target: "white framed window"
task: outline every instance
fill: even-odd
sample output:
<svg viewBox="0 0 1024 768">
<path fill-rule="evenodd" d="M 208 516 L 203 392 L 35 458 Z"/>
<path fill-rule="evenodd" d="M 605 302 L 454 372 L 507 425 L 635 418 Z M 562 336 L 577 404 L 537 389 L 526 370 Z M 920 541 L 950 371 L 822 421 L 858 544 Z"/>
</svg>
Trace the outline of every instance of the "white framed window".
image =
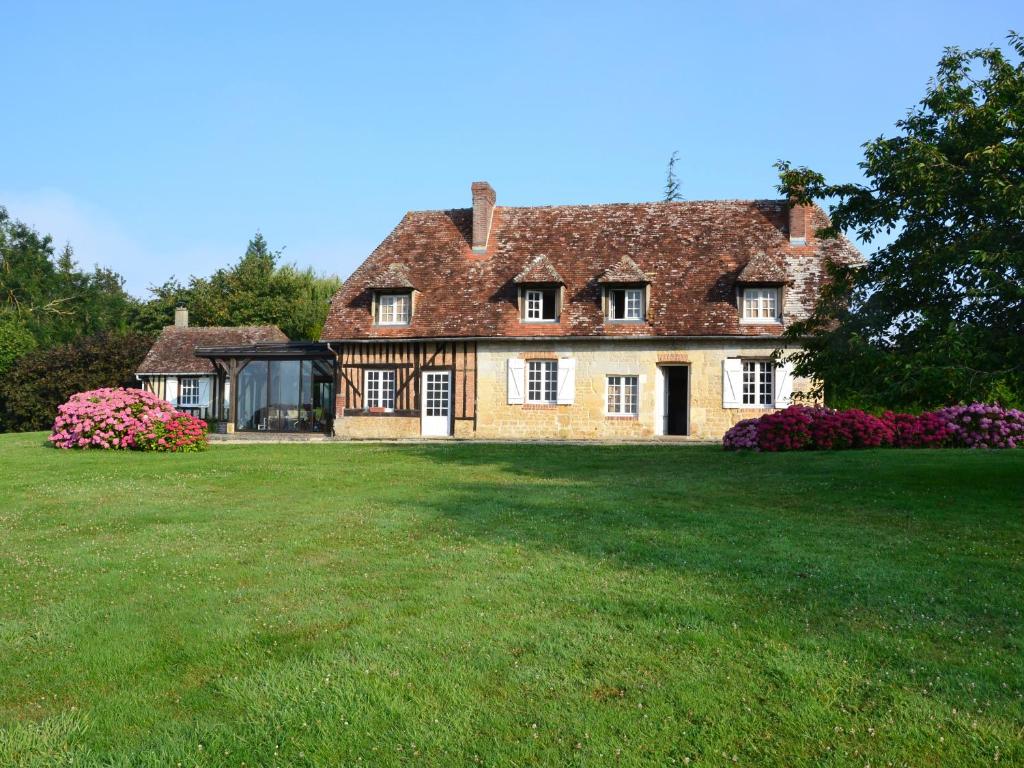
<svg viewBox="0 0 1024 768">
<path fill-rule="evenodd" d="M 377 324 L 382 325 L 404 325 L 410 323 L 411 305 L 411 296 L 407 293 L 396 293 L 392 294 L 379 294 L 377 301 Z"/>
<path fill-rule="evenodd" d="M 557 318 L 557 297 L 559 288 L 531 288 L 524 291 L 523 312 L 523 319 L 528 322 L 554 322 Z"/>
<path fill-rule="evenodd" d="M 558 360 L 536 360 L 527 362 L 527 402 L 537 404 L 553 404 L 557 403 L 558 385 Z"/>
<path fill-rule="evenodd" d="M 365 371 L 365 407 L 369 409 L 382 409 L 390 411 L 394 410 L 395 404 L 396 380 L 396 372 L 392 369 L 376 369 Z"/>
<path fill-rule="evenodd" d="M 638 321 L 644 319 L 644 288 L 612 288 L 607 291 L 607 320 L 631 320 Z"/>
<path fill-rule="evenodd" d="M 607 415 L 614 415 L 635 416 L 638 412 L 638 376 L 609 375 L 607 379 Z"/>
<path fill-rule="evenodd" d="M 772 407 L 775 401 L 774 390 L 775 366 L 771 361 L 744 360 L 742 364 L 742 392 L 741 401 L 743 406 L 758 407 Z"/>
<path fill-rule="evenodd" d="M 178 406 L 198 406 L 200 403 L 200 382 L 198 377 L 183 377 L 179 378 L 178 401 Z"/>
<path fill-rule="evenodd" d="M 779 294 L 779 288 L 744 288 L 742 294 L 742 317 L 743 321 L 766 322 L 777 322 L 781 321 Z"/>
</svg>

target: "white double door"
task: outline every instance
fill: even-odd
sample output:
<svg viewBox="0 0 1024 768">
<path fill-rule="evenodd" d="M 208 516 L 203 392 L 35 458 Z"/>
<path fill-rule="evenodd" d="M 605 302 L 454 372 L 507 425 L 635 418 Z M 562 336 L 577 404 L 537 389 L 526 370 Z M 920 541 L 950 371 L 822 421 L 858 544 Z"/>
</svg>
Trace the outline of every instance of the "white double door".
<svg viewBox="0 0 1024 768">
<path fill-rule="evenodd" d="M 444 370 L 426 371 L 422 374 L 421 401 L 421 435 L 426 436 L 447 436 L 451 434 L 451 407 L 452 401 L 451 372 Z"/>
</svg>

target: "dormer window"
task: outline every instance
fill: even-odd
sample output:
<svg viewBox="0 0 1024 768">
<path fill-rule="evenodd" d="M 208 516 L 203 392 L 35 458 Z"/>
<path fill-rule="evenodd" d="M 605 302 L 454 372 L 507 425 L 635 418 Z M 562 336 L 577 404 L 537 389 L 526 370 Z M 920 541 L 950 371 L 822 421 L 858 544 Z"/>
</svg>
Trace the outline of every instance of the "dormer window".
<svg viewBox="0 0 1024 768">
<path fill-rule="evenodd" d="M 776 323 L 781 322 L 781 304 L 779 295 L 780 291 L 778 287 L 743 288 L 742 293 L 742 318 L 744 322 L 767 323 Z"/>
<path fill-rule="evenodd" d="M 640 287 L 607 289 L 607 319 L 614 321 L 642 321 L 644 317 L 644 288 Z"/>
<path fill-rule="evenodd" d="M 408 325 L 411 318 L 411 294 L 407 292 L 402 293 L 382 293 L 377 295 L 377 312 L 376 321 L 378 325 Z"/>
<path fill-rule="evenodd" d="M 523 320 L 527 322 L 557 322 L 559 287 L 530 287 L 523 289 Z"/>
</svg>

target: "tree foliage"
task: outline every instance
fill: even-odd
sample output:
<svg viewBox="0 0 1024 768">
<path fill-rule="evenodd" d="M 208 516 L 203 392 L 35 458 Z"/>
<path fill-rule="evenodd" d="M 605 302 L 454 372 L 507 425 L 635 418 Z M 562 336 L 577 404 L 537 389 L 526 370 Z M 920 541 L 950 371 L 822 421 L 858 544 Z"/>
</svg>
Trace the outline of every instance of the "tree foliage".
<svg viewBox="0 0 1024 768">
<path fill-rule="evenodd" d="M 235 265 L 215 271 L 209 278 L 192 277 L 186 286 L 173 279 L 160 286 L 150 287 L 155 299 L 141 312 L 140 322 L 149 330 L 156 330 L 172 321 L 174 307 L 180 303 L 189 307 L 191 323 L 197 325 L 237 325 L 276 324 L 292 340 L 315 340 L 319 338 L 331 297 L 342 283 L 336 276 L 323 276 L 289 263 L 280 264 L 281 252 L 271 250 L 262 234 L 256 233 L 249 243 L 245 253 Z"/>
<path fill-rule="evenodd" d="M 153 341 L 150 336 L 136 333 L 102 333 L 79 338 L 69 343 L 33 350 L 19 357 L 16 363 L 0 380 L 0 428 L 6 431 L 47 429 L 52 425 L 59 405 L 77 392 L 105 387 L 138 386 L 134 374 Z"/>
<path fill-rule="evenodd" d="M 898 136 L 877 138 L 865 144 L 861 166 L 867 183 L 829 184 L 821 173 L 780 161 L 780 191 L 802 202 L 831 199 L 831 226 L 818 234 L 826 237 L 849 231 L 864 243 L 886 240 L 861 268 L 833 268 L 831 285 L 824 291 L 812 317 L 789 328 L 788 336 L 803 343 L 805 351 L 795 356 L 798 373 L 825 381 L 830 399 L 852 405 L 923 408 L 959 402 L 999 399 L 1012 404 L 1024 398 L 1024 149 L 1019 141 L 1024 119 L 1024 40 L 1011 32 L 1009 54 L 996 47 L 968 50 L 947 48 L 921 102 L 897 123 Z"/>
<path fill-rule="evenodd" d="M 679 201 L 683 199 L 681 192 L 681 187 L 676 172 L 676 166 L 678 162 L 678 151 L 674 151 L 670 157 L 667 166 L 663 202 L 670 202 Z"/>
</svg>

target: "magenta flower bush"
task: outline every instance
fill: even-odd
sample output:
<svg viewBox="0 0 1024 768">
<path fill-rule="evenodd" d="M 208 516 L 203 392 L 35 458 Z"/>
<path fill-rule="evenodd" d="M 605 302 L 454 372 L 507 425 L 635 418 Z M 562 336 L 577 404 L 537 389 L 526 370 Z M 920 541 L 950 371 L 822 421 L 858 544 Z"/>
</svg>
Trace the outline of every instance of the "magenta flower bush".
<svg viewBox="0 0 1024 768">
<path fill-rule="evenodd" d="M 753 419 L 746 419 L 733 426 L 723 438 L 723 446 L 728 450 L 791 451 L 796 450 L 836 450 L 883 447 L 933 447 L 1012 448 L 1024 445 L 1024 411 L 976 403 L 968 406 L 955 406 L 917 415 L 888 412 L 878 417 L 857 409 L 837 410 L 820 407 L 794 406 Z"/>
<path fill-rule="evenodd" d="M 1013 448 L 1024 444 L 1024 412 L 1016 409 L 1004 409 L 997 405 L 975 403 L 967 406 L 953 406 L 936 411 L 935 414 L 946 421 L 952 433 L 951 442 L 954 446 L 972 448 Z"/>
<path fill-rule="evenodd" d="M 103 388 L 75 394 L 59 408 L 49 440 L 56 447 L 65 449 L 78 448 L 166 451 L 174 452 L 204 450 L 207 445 L 205 422 L 188 414 L 176 411 L 172 405 L 150 393 L 141 390 L 118 388 Z"/>
</svg>

